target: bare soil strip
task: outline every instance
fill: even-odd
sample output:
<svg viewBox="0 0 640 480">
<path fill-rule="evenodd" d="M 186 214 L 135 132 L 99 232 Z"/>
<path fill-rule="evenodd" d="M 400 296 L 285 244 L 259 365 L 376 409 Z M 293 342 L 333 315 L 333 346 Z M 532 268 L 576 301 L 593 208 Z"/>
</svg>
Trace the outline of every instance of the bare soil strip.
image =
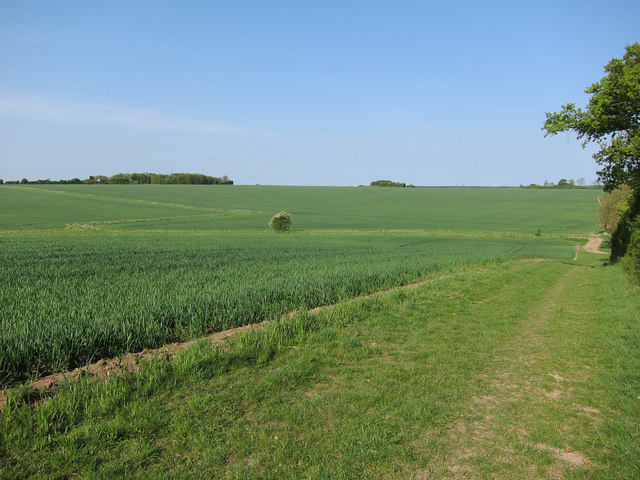
<svg viewBox="0 0 640 480">
<path fill-rule="evenodd" d="M 603 242 L 603 237 L 596 235 L 591 235 L 587 243 L 583 247 L 584 250 L 591 253 L 602 254 L 608 255 L 610 253 L 606 252 L 600 251 L 600 248 Z"/>
<path fill-rule="evenodd" d="M 579 245 L 576 246 L 576 252 L 574 257 L 574 261 L 578 259 L 579 250 L 583 250 L 590 253 L 609 255 L 609 253 L 607 252 L 600 251 L 600 248 L 604 240 L 601 236 L 594 233 L 589 235 L 588 240 L 586 244 L 581 246 Z"/>
<path fill-rule="evenodd" d="M 222 344 L 228 338 L 249 330 L 260 330 L 266 328 L 267 322 L 265 321 L 260 323 L 247 325 L 213 333 L 205 337 L 183 342 L 176 342 L 160 348 L 152 349 L 145 349 L 141 352 L 131 353 L 118 358 L 102 359 L 89 365 L 69 371 L 57 373 L 43 377 L 31 383 L 31 387 L 38 390 L 44 390 L 52 394 L 59 383 L 77 379 L 84 375 L 104 379 L 117 371 L 126 371 L 134 373 L 138 371 L 142 362 L 157 356 L 172 356 L 193 344 L 204 339 L 216 344 Z M 393 288 L 354 298 L 346 301 L 330 305 L 321 306 L 308 310 L 308 314 L 313 315 L 325 310 L 329 310 L 347 304 L 368 299 L 402 290 L 413 289 L 460 274 L 449 274 L 398 287 Z M 0 411 L 4 408 L 7 396 L 11 389 L 0 390 Z M 282 318 L 291 318 L 300 313 L 299 309 L 288 313 Z M 523 260 L 529 262 L 544 261 L 544 259 Z M 473 271 L 482 271 L 487 269 L 477 269 Z"/>
</svg>

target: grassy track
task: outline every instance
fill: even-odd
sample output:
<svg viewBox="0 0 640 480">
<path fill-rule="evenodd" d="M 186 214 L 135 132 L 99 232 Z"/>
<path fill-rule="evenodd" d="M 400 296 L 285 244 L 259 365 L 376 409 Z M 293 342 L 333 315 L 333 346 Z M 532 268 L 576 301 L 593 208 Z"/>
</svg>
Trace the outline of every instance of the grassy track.
<svg viewBox="0 0 640 480">
<path fill-rule="evenodd" d="M 53 478 L 66 476 L 154 478 L 495 478 L 507 479 L 562 478 L 620 479 L 640 477 L 640 361 L 639 292 L 616 267 L 602 267 L 602 257 L 582 253 L 579 261 L 513 262 L 483 267 L 420 287 L 354 303 L 311 317 L 303 316 L 230 340 L 226 350 L 199 343 L 172 360 L 160 359 L 144 367 L 140 375 L 116 375 L 104 383 L 82 382 L 73 384 L 35 410 L 19 406 L 29 391 L 18 393 L 1 414 L 1 454 L 5 459 L 1 473 L 7 477 L 38 476 L 44 464 Z"/>
</svg>

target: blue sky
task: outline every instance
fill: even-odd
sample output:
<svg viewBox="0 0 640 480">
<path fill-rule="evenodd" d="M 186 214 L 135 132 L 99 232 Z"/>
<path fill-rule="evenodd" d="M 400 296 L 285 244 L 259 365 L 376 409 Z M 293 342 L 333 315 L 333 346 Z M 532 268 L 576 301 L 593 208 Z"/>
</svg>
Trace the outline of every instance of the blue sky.
<svg viewBox="0 0 640 480">
<path fill-rule="evenodd" d="M 451 2 L 413 1 L 286 1 L 42 2 L 0 0 L 0 179 L 55 179 L 124 172 L 196 172 L 218 176 L 227 175 L 239 184 L 356 185 L 383 178 L 423 185 L 511 185 L 584 177 L 589 183 L 597 177 L 592 147 L 584 150 L 573 136 L 543 137 L 544 112 L 557 110 L 568 101 L 586 105 L 585 88 L 603 77 L 603 66 L 613 57 L 622 57 L 625 45 L 640 41 L 640 1 L 621 1 Z"/>
</svg>

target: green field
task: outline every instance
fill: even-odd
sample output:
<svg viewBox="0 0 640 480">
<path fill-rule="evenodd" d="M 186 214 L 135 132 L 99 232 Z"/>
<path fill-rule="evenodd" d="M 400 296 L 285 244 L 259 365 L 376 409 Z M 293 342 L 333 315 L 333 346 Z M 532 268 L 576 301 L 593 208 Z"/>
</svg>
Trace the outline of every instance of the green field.
<svg viewBox="0 0 640 480">
<path fill-rule="evenodd" d="M 139 185 L 45 185 L 41 186 L 3 186 L 0 190 L 0 229 L 7 230 L 57 228 L 75 224 L 123 229 L 152 230 L 264 230 L 270 216 L 283 209 L 293 213 L 296 230 L 440 230 L 532 233 L 539 228 L 545 233 L 584 233 L 596 229 L 595 218 L 598 197 L 601 193 L 599 189 L 547 190 L 509 188 L 387 188 L 244 186 Z"/>
<path fill-rule="evenodd" d="M 546 191 L 515 189 L 417 189 L 227 186 L 75 186 L 1 187 L 2 211 L 0 293 L 0 385 L 79 366 L 89 361 L 198 336 L 204 333 L 278 317 L 289 311 L 316 307 L 386 288 L 413 282 L 436 272 L 455 271 L 471 266 L 517 258 L 572 258 L 575 242 L 562 234 L 592 231 L 596 190 Z M 271 214 L 285 208 L 293 212 L 296 231 L 282 236 L 266 229 Z M 539 227 L 546 235 L 532 235 Z"/>
<path fill-rule="evenodd" d="M 134 374 L 121 371 L 100 382 L 88 377 L 59 385 L 55 396 L 23 385 L 12 390 L 0 415 L 0 477 L 5 478 L 315 478 L 531 478 L 637 478 L 640 474 L 640 363 L 639 292 L 616 266 L 605 266 L 607 257 L 575 250 L 589 232 L 595 231 L 598 190 L 538 190 L 495 188 L 422 188 L 410 189 L 236 186 L 72 186 L 0 186 L 0 383 L 10 387 L 45 374 L 235 326 L 269 320 L 267 327 L 230 338 L 221 348 L 204 339 L 173 357 L 155 357 Z M 282 235 L 267 231 L 269 217 L 282 209 L 293 213 L 294 231 Z M 281 319 L 284 313 L 337 303 L 338 308 Z M 420 281 L 422 286 L 364 298 L 368 294 Z"/>
</svg>

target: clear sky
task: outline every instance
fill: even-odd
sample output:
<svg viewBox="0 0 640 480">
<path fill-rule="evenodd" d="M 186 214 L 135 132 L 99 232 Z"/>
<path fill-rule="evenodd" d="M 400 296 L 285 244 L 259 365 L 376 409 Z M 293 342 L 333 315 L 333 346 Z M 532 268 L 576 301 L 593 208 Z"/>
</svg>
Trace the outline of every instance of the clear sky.
<svg viewBox="0 0 640 480">
<path fill-rule="evenodd" d="M 227 175 L 238 184 L 356 185 L 382 178 L 422 185 L 514 185 L 583 177 L 590 183 L 597 175 L 591 147 L 584 150 L 573 136 L 544 137 L 541 128 L 547 111 L 557 111 L 567 102 L 586 105 L 584 89 L 604 76 L 603 67 L 612 57 L 622 57 L 625 45 L 640 41 L 640 3 L 636 1 L 401 1 L 136 1 L 0 1 L 0 179 L 55 179 L 124 172 L 195 172 L 218 176 Z"/>
</svg>

